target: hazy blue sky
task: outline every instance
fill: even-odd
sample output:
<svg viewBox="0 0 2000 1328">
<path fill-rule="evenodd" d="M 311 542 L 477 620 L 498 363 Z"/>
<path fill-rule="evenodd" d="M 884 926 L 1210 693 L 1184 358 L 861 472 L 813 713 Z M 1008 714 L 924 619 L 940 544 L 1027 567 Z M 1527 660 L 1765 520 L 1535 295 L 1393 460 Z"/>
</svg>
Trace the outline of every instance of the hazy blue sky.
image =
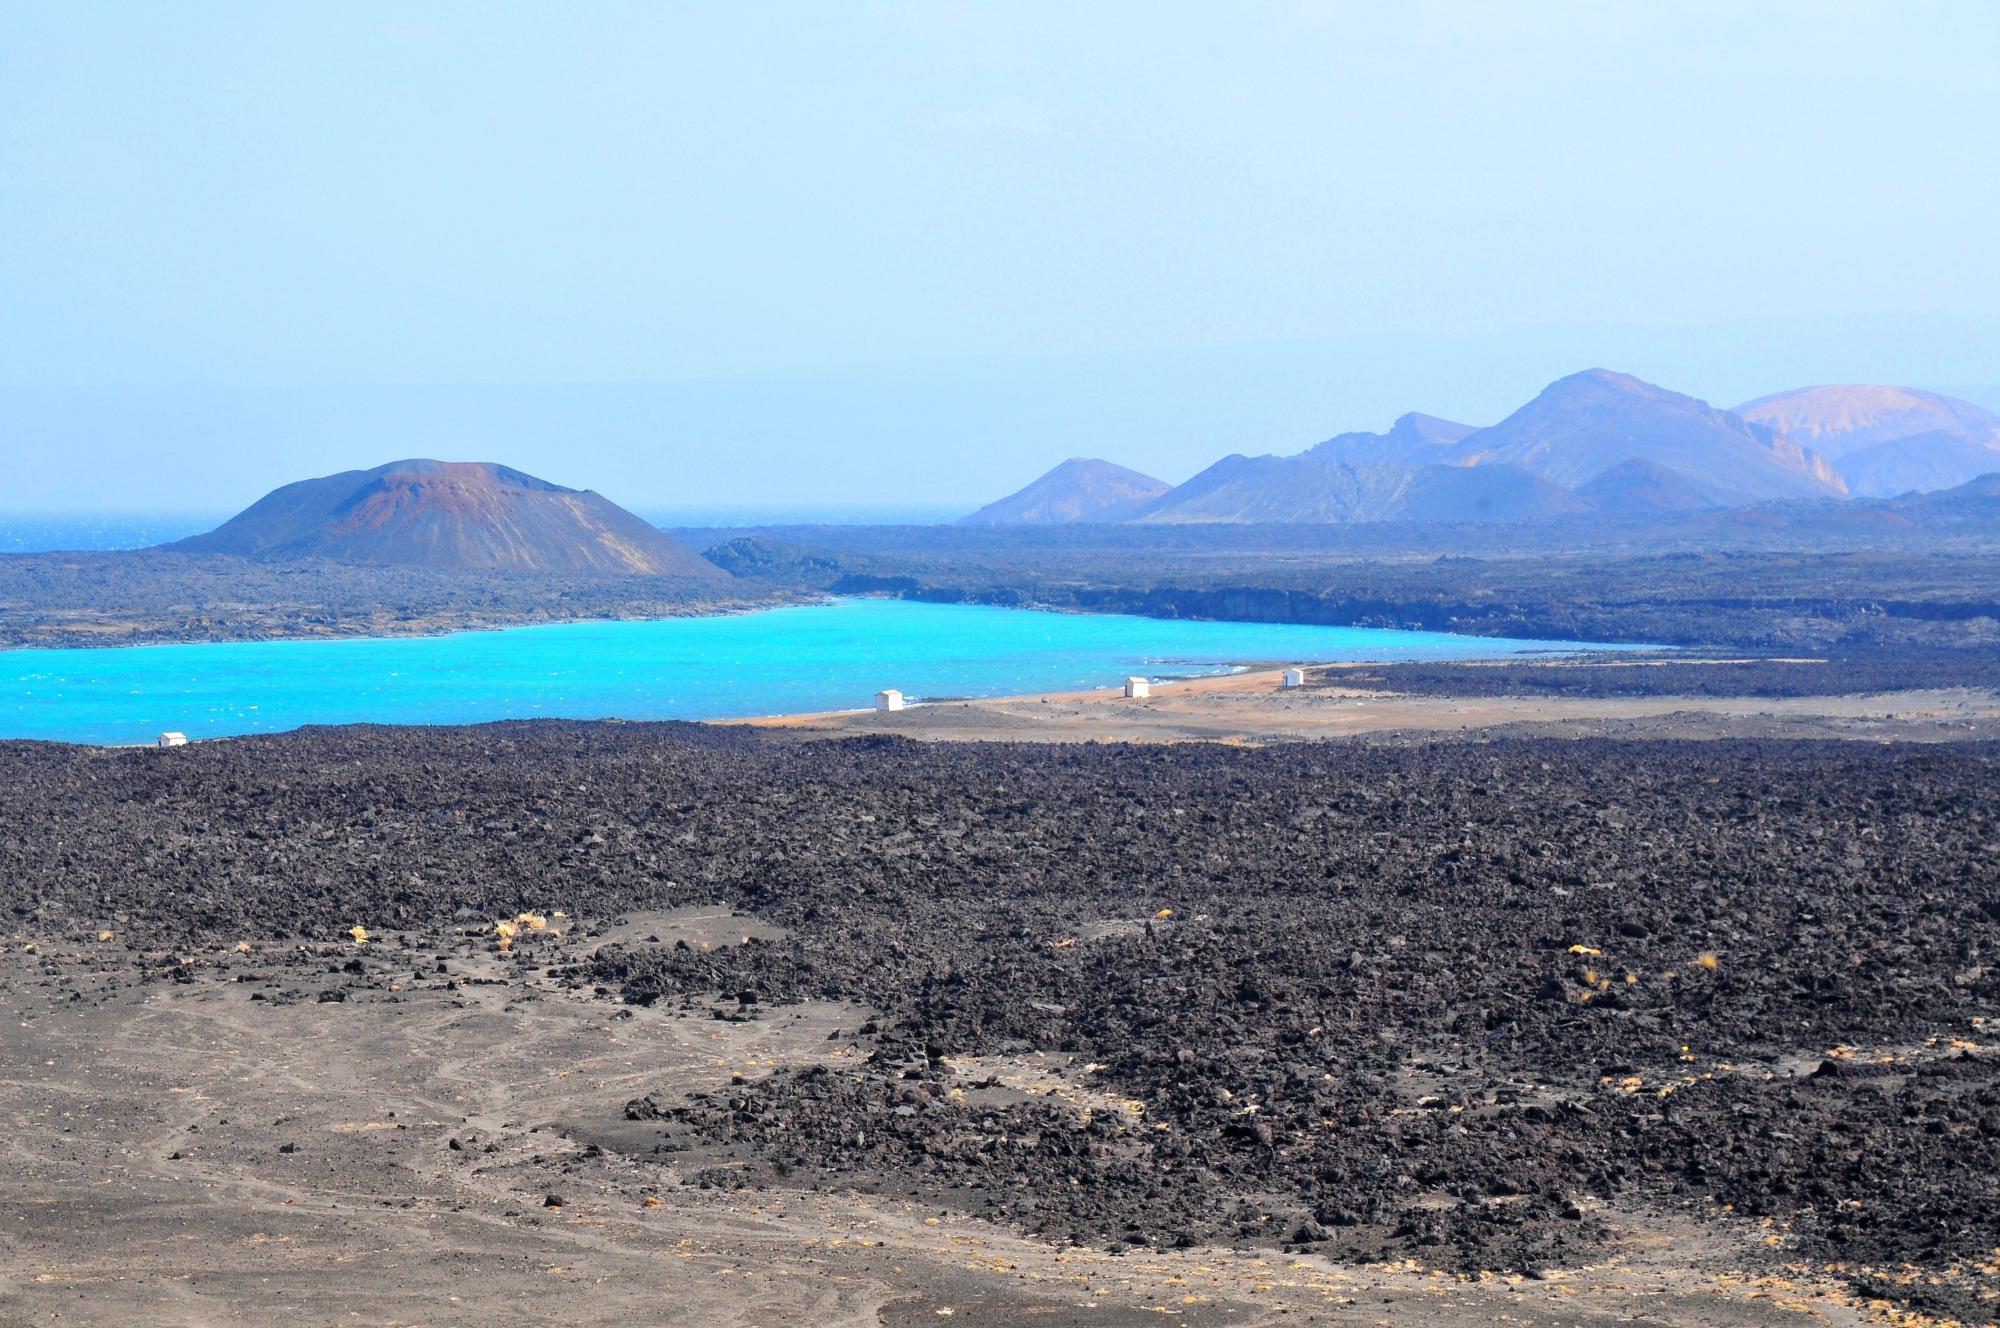
<svg viewBox="0 0 2000 1328">
<path fill-rule="evenodd" d="M 415 454 L 499 460 L 639 506 L 983 501 L 1071 453 L 1103 454 L 1177 480 L 1227 450 L 1290 450 L 1411 408 L 1493 419 L 1559 373 L 1604 361 L 1725 403 L 1806 380 L 1873 378 L 1941 386 L 2000 384 L 2000 4 L 1947 4 L 769 4 L 0 3 L 0 507 L 238 506 L 278 481 Z"/>
</svg>

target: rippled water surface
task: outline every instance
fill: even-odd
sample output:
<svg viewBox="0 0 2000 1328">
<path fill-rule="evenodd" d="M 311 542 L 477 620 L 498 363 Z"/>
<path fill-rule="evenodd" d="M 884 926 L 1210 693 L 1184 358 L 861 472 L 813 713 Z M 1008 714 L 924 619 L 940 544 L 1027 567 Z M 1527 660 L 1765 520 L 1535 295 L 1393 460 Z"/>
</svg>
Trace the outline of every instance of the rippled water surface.
<svg viewBox="0 0 2000 1328">
<path fill-rule="evenodd" d="M 1585 644 L 1304 625 L 1167 620 L 863 599 L 729 616 L 555 625 L 429 637 L 172 645 L 103 649 L 0 651 L 0 736 L 105 743 L 149 742 L 165 729 L 203 738 L 348 722 L 439 724 L 529 717 L 695 719 L 865 707 L 878 689 L 896 687 L 913 699 L 982 696 L 1118 685 L 1129 673 L 1164 678 L 1216 673 L 1246 662 L 1483 658 L 1588 648 Z"/>
</svg>

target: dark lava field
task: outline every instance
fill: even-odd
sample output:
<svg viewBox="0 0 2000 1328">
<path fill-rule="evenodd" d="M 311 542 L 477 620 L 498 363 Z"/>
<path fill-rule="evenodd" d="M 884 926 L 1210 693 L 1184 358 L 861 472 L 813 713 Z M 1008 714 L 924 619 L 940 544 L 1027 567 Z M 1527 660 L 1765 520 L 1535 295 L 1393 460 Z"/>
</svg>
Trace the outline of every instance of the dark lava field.
<svg viewBox="0 0 2000 1328">
<path fill-rule="evenodd" d="M 1691 1218 L 1901 1306 L 1978 1321 L 1993 1319 L 2000 1184 L 2000 746 L 1550 740 L 1274 747 L 918 744 L 888 738 L 778 744 L 744 731 L 671 725 L 534 723 L 437 730 L 348 728 L 132 752 L 0 743 L 0 895 L 16 932 L 145 935 L 127 983 L 176 981 L 175 949 L 244 937 L 336 941 L 352 927 L 422 937 L 479 936 L 517 909 L 564 910 L 586 931 L 632 913 L 715 902 L 758 915 L 771 938 L 705 948 L 635 941 L 568 952 L 553 975 L 598 998 L 759 1020 L 801 999 L 835 998 L 859 1008 L 852 1068 L 793 1067 L 701 1097 L 665 1081 L 629 1105 L 615 1137 L 706 1187 L 846 1187 L 922 1197 L 1053 1238 L 1121 1249 L 1216 1243 L 1307 1248 L 1331 1257 L 1537 1273 L 1593 1259 L 1621 1225 Z M 337 965 L 309 946 L 291 959 L 325 985 L 383 983 L 391 950 Z M 996 1068 L 1040 1052 L 1064 1093 L 1022 1093 Z"/>
</svg>

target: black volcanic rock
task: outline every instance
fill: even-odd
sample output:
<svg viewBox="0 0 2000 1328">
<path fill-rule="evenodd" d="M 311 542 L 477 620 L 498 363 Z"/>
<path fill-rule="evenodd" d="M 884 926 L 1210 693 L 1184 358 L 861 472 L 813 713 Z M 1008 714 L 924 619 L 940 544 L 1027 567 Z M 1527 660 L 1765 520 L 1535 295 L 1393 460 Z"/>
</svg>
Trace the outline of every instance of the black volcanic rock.
<svg viewBox="0 0 2000 1328">
<path fill-rule="evenodd" d="M 593 492 L 568 489 L 496 464 L 408 460 L 282 486 L 212 532 L 164 546 L 179 552 L 232 554 L 273 561 L 319 558 L 347 564 L 420 566 L 432 569 L 668 576 L 720 581 L 728 575 L 649 524 Z"/>
<path fill-rule="evenodd" d="M 750 535 L 735 538 L 703 550 L 702 557 L 738 578 L 781 578 L 791 583 L 822 585 L 834 580 L 845 570 L 840 560 L 825 551 L 760 535 Z"/>
<path fill-rule="evenodd" d="M 961 525 L 1042 525 L 1122 521 L 1171 488 L 1165 482 L 1107 461 L 1079 457 L 1066 460 L 1022 489 L 959 520 Z"/>
<path fill-rule="evenodd" d="M 1826 458 L 1763 425 L 1624 374 L 1594 368 L 1556 381 L 1529 403 L 1498 424 L 1469 435 L 1450 449 L 1450 458 L 1463 464 L 1512 463 L 1570 489 L 1581 487 L 1616 466 L 1632 460 L 1649 461 L 1680 474 L 1705 500 L 1735 505 L 1772 499 L 1843 496 L 1846 487 Z"/>
<path fill-rule="evenodd" d="M 560 908 L 575 922 L 529 943 L 542 972 L 491 977 L 497 999 L 621 997 L 668 1020 L 759 997 L 766 1046 L 803 1045 L 783 1008 L 806 1000 L 850 1003 L 833 1061 L 803 1055 L 723 1086 L 663 1064 L 619 1094 L 598 1091 L 555 1131 L 605 1167 L 534 1186 L 572 1204 L 670 1175 L 807 1203 L 860 1189 L 1098 1247 L 1330 1241 L 1327 1257 L 1404 1260 L 1461 1273 L 1598 1264 L 1630 1248 L 1597 1214 L 1635 1214 L 1720 1250 L 1768 1250 L 1771 1270 L 1791 1261 L 1972 1323 L 1992 1317 L 1974 1268 L 2000 1231 L 2000 1067 L 1978 1029 L 2000 1000 L 1992 806 L 2000 744 L 1579 738 L 1221 746 L 919 743 L 895 738 L 798 743 L 716 726 L 533 722 L 459 727 L 328 727 L 157 752 L 0 742 L 0 866 L 30 937 L 88 936 L 111 915 L 141 944 L 100 947 L 77 997 L 128 984 L 141 1018 L 169 998 L 209 1008 L 251 968 L 228 952 L 237 936 L 258 936 L 257 985 L 349 993 L 293 1017 L 352 1022 L 389 995 L 338 965 L 355 919 L 403 934 L 372 947 L 489 968 L 494 939 L 465 921 Z M 613 919 L 685 907 L 756 914 L 770 937 L 711 946 L 603 934 Z M 999 1079 L 997 1058 L 1029 1058 L 1052 1092 L 1021 1092 Z M 15 991 L 56 974 L 10 945 Z M 578 857 L 573 830 L 588 826 L 605 850 Z M 411 1016 L 452 1007 L 413 988 Z"/>
</svg>

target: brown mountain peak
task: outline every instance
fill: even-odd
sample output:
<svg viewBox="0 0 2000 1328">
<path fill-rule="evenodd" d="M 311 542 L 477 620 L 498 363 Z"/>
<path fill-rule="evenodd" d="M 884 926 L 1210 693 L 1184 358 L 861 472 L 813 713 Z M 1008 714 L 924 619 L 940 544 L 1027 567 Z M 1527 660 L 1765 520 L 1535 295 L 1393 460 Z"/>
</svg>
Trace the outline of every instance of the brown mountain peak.
<svg viewBox="0 0 2000 1328">
<path fill-rule="evenodd" d="M 411 459 L 282 486 L 213 531 L 166 547 L 187 552 L 232 554 L 274 561 L 321 558 L 344 563 L 421 566 L 441 570 L 480 570 L 608 575 L 652 575 L 717 579 L 725 574 L 649 524 L 594 492 L 572 490 L 499 464 Z"/>
</svg>

